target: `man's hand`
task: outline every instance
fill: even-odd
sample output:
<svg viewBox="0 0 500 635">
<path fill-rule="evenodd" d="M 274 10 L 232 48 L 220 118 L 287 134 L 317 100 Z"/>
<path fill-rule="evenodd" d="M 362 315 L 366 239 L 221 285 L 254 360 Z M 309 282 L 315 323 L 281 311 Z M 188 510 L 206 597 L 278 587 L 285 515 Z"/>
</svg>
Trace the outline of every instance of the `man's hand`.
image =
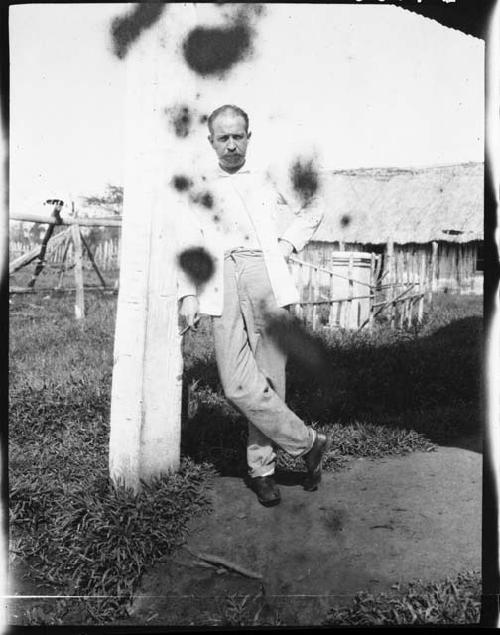
<svg viewBox="0 0 500 635">
<path fill-rule="evenodd" d="M 185 322 L 187 327 L 193 329 L 196 325 L 200 318 L 198 311 L 199 311 L 199 306 L 197 297 L 193 295 L 189 295 L 182 298 L 181 303 L 179 309 L 179 315 L 183 318 Z"/>
<path fill-rule="evenodd" d="M 294 250 L 294 246 L 288 241 L 283 239 L 279 239 L 279 244 L 281 252 L 283 255 L 286 261 L 288 261 L 289 257 L 290 257 Z"/>
</svg>

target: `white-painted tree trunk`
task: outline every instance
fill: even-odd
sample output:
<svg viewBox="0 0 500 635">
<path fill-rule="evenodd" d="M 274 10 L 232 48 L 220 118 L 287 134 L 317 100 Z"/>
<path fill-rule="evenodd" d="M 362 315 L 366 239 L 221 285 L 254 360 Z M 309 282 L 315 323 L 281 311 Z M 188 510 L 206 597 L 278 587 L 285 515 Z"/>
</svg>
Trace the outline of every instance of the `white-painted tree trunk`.
<svg viewBox="0 0 500 635">
<path fill-rule="evenodd" d="M 179 161 L 187 152 L 186 140 L 175 136 L 164 110 L 177 102 L 194 103 L 195 93 L 194 82 L 177 51 L 180 36 L 193 22 L 193 8 L 188 5 L 171 5 L 158 22 L 143 33 L 132 45 L 123 63 L 127 64 L 126 127 L 126 162 L 119 290 L 115 338 L 110 431 L 109 461 L 110 475 L 114 482 L 121 482 L 137 491 L 141 481 L 178 469 L 180 461 L 180 432 L 182 373 L 181 338 L 179 334 L 178 318 L 175 231 L 175 220 L 180 212 L 180 197 L 171 186 L 172 177 L 178 169 Z"/>
</svg>

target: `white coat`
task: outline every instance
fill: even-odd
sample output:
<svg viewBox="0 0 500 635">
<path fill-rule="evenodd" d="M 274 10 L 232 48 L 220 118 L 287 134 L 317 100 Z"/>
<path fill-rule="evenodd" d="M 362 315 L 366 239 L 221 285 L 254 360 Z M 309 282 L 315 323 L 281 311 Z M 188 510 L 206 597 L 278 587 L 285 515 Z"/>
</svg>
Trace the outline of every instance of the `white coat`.
<svg viewBox="0 0 500 635">
<path fill-rule="evenodd" d="M 203 247 L 211 258 L 214 266 L 213 275 L 203 284 L 195 284 L 188 274 L 179 267 L 178 286 L 178 298 L 193 294 L 198 297 L 200 313 L 217 316 L 222 314 L 223 302 L 223 273 L 224 251 L 227 241 L 223 240 L 220 218 L 228 204 L 235 195 L 239 197 L 251 221 L 265 261 L 270 281 L 278 306 L 285 306 L 299 302 L 299 295 L 288 266 L 279 246 L 278 239 L 288 240 L 297 252 L 301 251 L 313 235 L 323 216 L 323 208 L 319 198 L 314 198 L 306 204 L 299 205 L 293 210 L 268 176 L 261 172 L 254 171 L 244 165 L 238 172 L 230 175 L 219 168 L 216 173 L 204 181 L 205 190 L 212 194 L 213 206 L 209 208 L 199 203 L 192 203 L 180 219 L 179 251 L 192 247 Z"/>
</svg>

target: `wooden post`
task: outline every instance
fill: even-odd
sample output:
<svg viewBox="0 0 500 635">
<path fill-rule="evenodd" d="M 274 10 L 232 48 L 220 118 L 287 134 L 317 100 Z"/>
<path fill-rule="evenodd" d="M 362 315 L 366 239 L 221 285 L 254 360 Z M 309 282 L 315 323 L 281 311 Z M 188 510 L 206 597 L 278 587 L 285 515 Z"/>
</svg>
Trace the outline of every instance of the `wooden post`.
<svg viewBox="0 0 500 635">
<path fill-rule="evenodd" d="M 373 324 L 373 315 L 374 309 L 373 305 L 375 301 L 376 275 L 376 255 L 372 251 L 371 255 L 370 274 L 370 293 L 369 306 L 368 327 L 371 331 Z"/>
<path fill-rule="evenodd" d="M 414 303 L 414 299 L 410 299 L 408 302 L 408 307 L 407 316 L 407 327 L 410 328 L 412 324 L 413 310 Z"/>
<path fill-rule="evenodd" d="M 79 225 L 73 224 L 71 227 L 72 238 L 74 247 L 74 261 L 75 265 L 74 269 L 75 283 L 75 303 L 74 308 L 75 312 L 75 316 L 77 320 L 83 319 L 85 314 L 84 309 L 84 298 L 83 275 L 83 259 L 81 237 Z"/>
<path fill-rule="evenodd" d="M 67 255 L 69 248 L 71 240 L 69 235 L 67 235 L 64 242 L 63 246 L 63 250 L 61 258 L 58 280 L 57 284 L 55 288 L 60 289 L 62 285 L 65 271 L 65 266 Z"/>
<path fill-rule="evenodd" d="M 437 287 L 437 265 L 438 245 L 437 241 L 432 241 L 432 251 L 430 271 L 430 282 L 428 292 L 428 302 L 432 303 L 433 294 Z"/>
<path fill-rule="evenodd" d="M 331 329 L 335 326 L 335 317 L 334 310 L 335 304 L 333 301 L 335 289 L 333 275 L 330 274 L 330 282 L 329 286 L 330 292 L 330 300 L 332 300 L 329 311 L 329 315 L 328 324 Z"/>
<path fill-rule="evenodd" d="M 318 298 L 318 270 L 315 268 L 313 268 L 311 273 L 312 279 L 312 295 L 311 299 L 314 303 Z M 317 325 L 317 321 L 318 305 L 314 304 L 312 306 L 312 329 L 315 330 Z"/>
<path fill-rule="evenodd" d="M 30 251 L 26 253 L 21 255 L 9 263 L 9 275 L 32 262 L 35 259 L 40 256 L 41 247 L 37 245 L 37 247 Z M 59 242 L 64 240 L 67 236 L 68 230 L 64 230 L 51 238 L 51 245 L 57 244 Z"/>
<path fill-rule="evenodd" d="M 39 259 L 32 277 L 28 283 L 28 287 L 34 287 L 37 278 L 45 266 L 45 257 L 48 243 L 54 231 L 55 225 L 49 223 L 42 241 L 38 258 Z M 60 222 L 60 212 L 62 208 L 62 200 L 54 206 L 51 216 L 56 222 Z"/>
<path fill-rule="evenodd" d="M 109 465 L 111 479 L 138 491 L 142 481 L 178 470 L 180 462 L 182 372 L 183 368 L 178 320 L 176 248 L 177 222 L 184 209 L 184 195 L 172 189 L 171 182 L 180 169 L 187 174 L 193 163 L 193 149 L 189 139 L 177 137 L 164 111 L 177 105 L 179 101 L 197 109 L 195 78 L 178 51 L 179 45 L 196 24 L 193 5 L 171 4 L 168 10 L 133 43 L 126 56 L 127 86 L 125 117 L 125 149 L 124 200 L 120 276 L 115 337 L 110 430 Z"/>
<path fill-rule="evenodd" d="M 26 253 L 22 254 L 9 263 L 9 274 L 11 274 L 25 266 L 30 263 L 34 260 L 39 257 L 40 253 L 40 246 L 36 246 L 35 248 Z"/>
<path fill-rule="evenodd" d="M 420 268 L 419 275 L 419 280 L 418 291 L 422 294 L 418 302 L 418 318 L 417 316 L 418 323 L 421 323 L 423 319 L 424 303 L 424 296 L 426 288 L 426 255 L 424 250 L 421 256 Z"/>
<path fill-rule="evenodd" d="M 297 266 L 297 273 L 298 279 L 297 286 L 299 293 L 299 298 L 301 302 L 297 306 L 298 311 L 298 315 L 301 320 L 305 320 L 305 313 L 304 306 L 302 302 L 305 298 L 304 297 L 304 283 L 303 266 L 301 262 Z"/>
<path fill-rule="evenodd" d="M 102 257 L 102 244 L 100 241 L 97 245 L 94 255 L 95 260 L 99 267 L 100 266 L 104 271 L 106 270 Z"/>
<path fill-rule="evenodd" d="M 459 295 L 462 293 L 463 275 L 463 260 L 464 262 L 462 244 L 457 242 L 457 274 L 456 278 L 457 282 L 457 292 Z"/>
<path fill-rule="evenodd" d="M 90 248 L 83 235 L 80 230 L 80 235 L 82 243 L 86 250 L 92 265 L 100 281 L 103 288 L 106 288 L 106 283 L 96 263 L 93 255 Z"/>
<path fill-rule="evenodd" d="M 310 325 L 312 322 L 313 305 L 311 303 L 313 295 L 313 286 L 312 277 L 313 275 L 312 268 L 309 267 L 308 270 L 307 296 L 307 300 L 308 304 L 305 305 L 306 320 Z"/>
<path fill-rule="evenodd" d="M 386 266 L 385 268 L 387 272 L 387 283 L 391 285 L 388 289 L 387 293 L 389 301 L 395 296 L 395 290 L 394 286 L 395 282 L 394 277 L 394 244 L 391 238 L 387 239 L 386 252 Z M 395 326 L 395 304 L 389 304 L 389 312 L 390 326 L 393 330 Z"/>
<path fill-rule="evenodd" d="M 349 279 L 348 282 L 348 297 L 349 299 L 346 304 L 345 321 L 345 328 L 351 328 L 351 321 L 353 313 L 352 308 L 352 301 L 351 299 L 353 295 L 353 284 L 354 284 L 352 279 L 353 275 L 353 255 L 351 251 L 349 254 L 348 267 L 348 271 L 347 275 Z"/>
</svg>

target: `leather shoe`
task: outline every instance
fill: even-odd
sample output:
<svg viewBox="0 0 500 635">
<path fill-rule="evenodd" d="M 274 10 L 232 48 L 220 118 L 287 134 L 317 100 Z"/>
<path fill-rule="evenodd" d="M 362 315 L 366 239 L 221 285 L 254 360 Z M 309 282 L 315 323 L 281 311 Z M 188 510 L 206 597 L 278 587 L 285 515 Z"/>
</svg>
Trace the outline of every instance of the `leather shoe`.
<svg viewBox="0 0 500 635">
<path fill-rule="evenodd" d="M 317 489 L 321 479 L 322 466 L 321 465 L 323 456 L 330 449 L 332 442 L 332 436 L 321 433 L 316 433 L 313 445 L 309 452 L 303 457 L 307 468 L 307 474 L 303 486 L 306 491 L 314 491 Z"/>
<path fill-rule="evenodd" d="M 267 507 L 279 504 L 281 500 L 280 491 L 275 482 L 273 476 L 265 476 L 263 477 L 258 477 L 248 478 L 247 484 L 257 495 L 258 501 L 263 505 Z"/>
</svg>

